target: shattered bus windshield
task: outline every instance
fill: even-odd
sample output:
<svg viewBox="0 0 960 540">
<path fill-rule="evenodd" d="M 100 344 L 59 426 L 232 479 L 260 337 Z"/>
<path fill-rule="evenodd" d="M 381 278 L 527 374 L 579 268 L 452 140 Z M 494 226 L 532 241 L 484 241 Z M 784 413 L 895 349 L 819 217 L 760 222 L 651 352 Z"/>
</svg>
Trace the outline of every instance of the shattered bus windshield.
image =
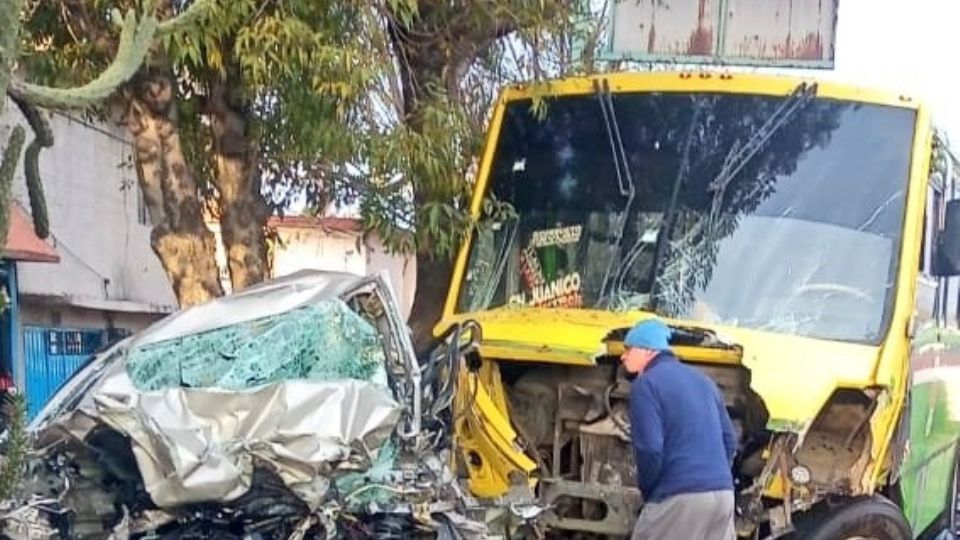
<svg viewBox="0 0 960 540">
<path fill-rule="evenodd" d="M 545 115 L 535 115 L 528 100 L 508 104 L 490 173 L 490 194 L 515 206 L 515 217 L 483 228 L 473 239 L 458 308 L 462 313 L 509 305 L 554 307 L 651 310 L 665 316 L 820 338 L 873 343 L 882 339 L 890 310 L 904 210 L 915 113 L 908 109 L 826 99 L 795 93 L 791 96 L 687 93 L 643 93 L 578 96 L 548 100 Z"/>
</svg>

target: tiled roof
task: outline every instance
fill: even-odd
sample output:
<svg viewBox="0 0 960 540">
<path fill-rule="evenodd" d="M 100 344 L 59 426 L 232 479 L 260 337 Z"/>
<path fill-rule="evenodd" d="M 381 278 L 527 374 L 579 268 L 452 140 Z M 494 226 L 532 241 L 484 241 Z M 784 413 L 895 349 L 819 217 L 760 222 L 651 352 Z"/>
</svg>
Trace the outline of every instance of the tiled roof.
<svg viewBox="0 0 960 540">
<path fill-rule="evenodd" d="M 54 263 L 59 262 L 60 258 L 53 247 L 36 235 L 31 219 L 27 214 L 18 204 L 11 202 L 9 206 L 9 231 L 6 245 L 3 250 L 3 257 L 12 260 L 31 262 L 47 262 Z"/>
</svg>

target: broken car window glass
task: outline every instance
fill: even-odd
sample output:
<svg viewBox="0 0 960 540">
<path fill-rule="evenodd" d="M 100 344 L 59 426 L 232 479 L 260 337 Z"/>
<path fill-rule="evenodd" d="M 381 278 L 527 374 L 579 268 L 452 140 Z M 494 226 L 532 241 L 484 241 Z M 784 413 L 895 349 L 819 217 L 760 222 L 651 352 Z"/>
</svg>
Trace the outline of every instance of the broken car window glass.
<svg viewBox="0 0 960 540">
<path fill-rule="evenodd" d="M 485 227 L 474 237 L 458 310 L 465 312 L 510 305 L 522 306 L 652 310 L 661 315 L 806 336 L 861 342 L 877 342 L 888 324 L 905 200 L 915 113 L 908 109 L 817 98 L 798 89 L 791 97 L 677 92 L 612 94 L 613 114 L 607 118 L 618 126 L 624 160 L 610 151 L 616 147 L 596 94 L 547 100 L 545 117 L 532 114 L 529 100 L 508 104 L 491 171 L 491 195 L 514 205 L 517 217 Z M 623 189 L 629 177 L 634 190 Z"/>
<path fill-rule="evenodd" d="M 294 379 L 322 380 L 357 379 L 385 384 L 385 354 L 382 339 L 375 327 L 352 310 L 342 300 L 329 300 L 310 305 L 277 315 L 258 319 L 218 329 L 138 347 L 130 351 L 126 364 L 127 372 L 139 390 L 148 391 L 179 387 L 212 388 L 239 390 L 279 381 Z"/>
</svg>

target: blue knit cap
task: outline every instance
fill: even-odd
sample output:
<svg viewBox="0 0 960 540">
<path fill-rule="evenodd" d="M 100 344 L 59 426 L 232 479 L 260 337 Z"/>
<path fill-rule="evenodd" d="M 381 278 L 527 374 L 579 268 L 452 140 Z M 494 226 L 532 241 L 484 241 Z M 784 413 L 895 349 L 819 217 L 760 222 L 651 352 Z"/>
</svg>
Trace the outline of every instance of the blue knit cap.
<svg viewBox="0 0 960 540">
<path fill-rule="evenodd" d="M 629 330 L 624 340 L 625 347 L 634 347 L 662 351 L 670 350 L 668 341 L 672 332 L 669 327 L 659 320 L 653 319 L 641 321 Z"/>
</svg>

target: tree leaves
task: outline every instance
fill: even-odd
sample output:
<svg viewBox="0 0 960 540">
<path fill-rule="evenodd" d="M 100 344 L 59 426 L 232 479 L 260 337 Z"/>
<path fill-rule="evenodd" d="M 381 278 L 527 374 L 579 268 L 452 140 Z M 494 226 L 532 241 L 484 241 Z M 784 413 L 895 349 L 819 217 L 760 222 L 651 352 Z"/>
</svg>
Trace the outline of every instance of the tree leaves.
<svg viewBox="0 0 960 540">
<path fill-rule="evenodd" d="M 272 204 L 283 210 L 292 199 L 322 206 L 332 201 L 358 209 L 367 229 L 379 233 L 391 248 L 409 252 L 420 245 L 443 257 L 451 255 L 472 225 L 468 210 L 473 178 L 491 107 L 504 83 L 542 79 L 576 69 L 570 49 L 574 4 L 552 0 L 495 0 L 487 2 L 419 0 L 346 0 L 342 2 L 316 2 L 312 0 L 212 0 L 205 10 L 189 10 L 194 2 L 161 2 L 158 32 L 178 31 L 177 39 L 164 38 L 162 50 L 173 61 L 181 86 L 178 107 L 185 150 L 202 183 L 212 175 L 209 129 L 205 122 L 206 81 L 233 68 L 239 70 L 242 87 L 233 90 L 254 114 L 250 133 L 258 143 L 260 169 Z M 109 10 L 130 8 L 129 0 L 91 0 L 70 3 L 73 18 L 61 20 L 63 1 L 43 2 L 30 19 L 35 39 L 24 44 L 30 55 L 26 66 L 43 80 L 63 82 L 65 69 L 82 78 L 102 68 L 116 38 L 115 28 L 106 23 Z M 417 71 L 403 50 L 421 53 L 440 68 L 435 77 Z M 187 9 L 197 24 L 172 25 L 168 17 L 178 12 L 170 6 Z M 395 48 L 390 34 L 411 46 L 406 49 Z M 413 98 L 416 112 L 410 116 Z"/>
</svg>

